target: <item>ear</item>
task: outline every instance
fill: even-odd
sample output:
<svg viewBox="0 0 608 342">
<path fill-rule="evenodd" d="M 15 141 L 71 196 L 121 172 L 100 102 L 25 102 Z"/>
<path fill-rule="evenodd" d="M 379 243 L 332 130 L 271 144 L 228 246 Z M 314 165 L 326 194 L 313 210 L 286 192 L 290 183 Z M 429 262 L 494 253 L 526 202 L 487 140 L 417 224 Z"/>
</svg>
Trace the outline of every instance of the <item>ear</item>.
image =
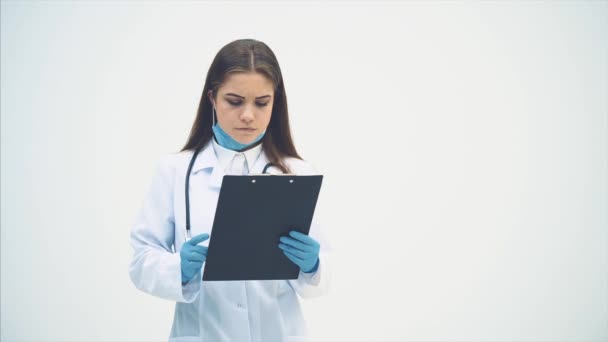
<svg viewBox="0 0 608 342">
<path fill-rule="evenodd" d="M 208 97 L 213 107 L 215 107 L 215 105 L 213 97 L 213 91 L 211 90 L 209 90 L 207 94 Z"/>
</svg>

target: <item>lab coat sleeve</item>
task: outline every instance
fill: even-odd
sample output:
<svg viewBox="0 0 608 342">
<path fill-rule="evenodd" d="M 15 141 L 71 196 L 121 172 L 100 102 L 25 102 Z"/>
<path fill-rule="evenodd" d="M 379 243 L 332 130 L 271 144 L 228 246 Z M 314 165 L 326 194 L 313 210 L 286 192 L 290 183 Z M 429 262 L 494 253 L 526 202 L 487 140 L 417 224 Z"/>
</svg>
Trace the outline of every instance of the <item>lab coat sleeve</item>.
<svg viewBox="0 0 608 342">
<path fill-rule="evenodd" d="M 200 289 L 200 282 L 192 281 L 182 286 L 181 279 L 181 261 L 179 252 L 173 252 L 175 237 L 173 203 L 173 193 L 175 177 L 175 155 L 170 155 L 158 161 L 152 181 L 146 194 L 141 208 L 131 229 L 130 242 L 133 249 L 133 255 L 129 269 L 130 278 L 137 289 L 154 296 L 174 301 L 190 303 L 194 301 Z"/>
<path fill-rule="evenodd" d="M 332 273 L 331 261 L 332 262 L 330 246 L 328 246 L 328 241 L 322 237 L 320 230 L 320 224 L 313 222 L 309 235 L 320 242 L 319 264 L 317 270 L 311 273 L 305 273 L 300 271 L 297 279 L 290 279 L 288 281 L 292 288 L 303 298 L 312 298 L 324 295 L 329 292 Z"/>
<path fill-rule="evenodd" d="M 292 279 L 288 280 L 289 284 L 298 294 L 301 298 L 312 298 L 324 295 L 329 292 L 332 274 L 332 248 L 326 234 L 323 231 L 319 214 L 322 200 L 320 194 L 317 204 L 309 232 L 309 236 L 318 241 L 320 245 L 319 260 L 319 264 L 317 270 L 311 273 L 305 273 L 300 271 L 297 279 Z M 320 174 L 309 164 L 299 160 L 296 174 L 303 175 L 313 175 Z"/>
</svg>

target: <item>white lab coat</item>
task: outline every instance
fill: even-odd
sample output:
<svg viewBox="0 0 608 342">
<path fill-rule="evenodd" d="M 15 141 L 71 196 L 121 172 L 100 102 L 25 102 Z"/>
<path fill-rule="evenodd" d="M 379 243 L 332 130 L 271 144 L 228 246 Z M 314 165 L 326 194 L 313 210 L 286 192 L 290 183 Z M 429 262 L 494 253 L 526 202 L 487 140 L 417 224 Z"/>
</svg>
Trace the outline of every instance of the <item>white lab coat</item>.
<svg viewBox="0 0 608 342">
<path fill-rule="evenodd" d="M 302 298 L 311 298 L 328 293 L 331 273 L 330 246 L 321 231 L 316 209 L 309 235 L 320 242 L 320 262 L 316 272 L 309 274 L 300 272 L 298 279 L 288 280 L 242 281 L 201 281 L 201 271 L 182 287 L 181 280 L 180 250 L 185 238 L 185 177 L 193 151 L 187 151 L 168 155 L 159 161 L 149 189 L 131 230 L 131 245 L 134 251 L 129 270 L 130 277 L 136 288 L 152 295 L 176 302 L 173 322 L 169 342 L 186 341 L 285 341 L 306 340 L 308 333 L 307 325 L 302 313 L 298 296 Z M 190 208 L 192 237 L 205 232 L 210 235 L 224 170 L 220 166 L 211 142 L 199 152 L 190 177 Z M 296 175 L 318 174 L 309 163 L 295 158 L 288 158 L 284 161 Z M 250 168 L 250 173 L 261 173 L 268 160 L 262 149 L 254 166 Z M 268 173 L 282 173 L 276 167 L 269 167 Z M 208 240 L 200 244 L 208 247 Z"/>
</svg>

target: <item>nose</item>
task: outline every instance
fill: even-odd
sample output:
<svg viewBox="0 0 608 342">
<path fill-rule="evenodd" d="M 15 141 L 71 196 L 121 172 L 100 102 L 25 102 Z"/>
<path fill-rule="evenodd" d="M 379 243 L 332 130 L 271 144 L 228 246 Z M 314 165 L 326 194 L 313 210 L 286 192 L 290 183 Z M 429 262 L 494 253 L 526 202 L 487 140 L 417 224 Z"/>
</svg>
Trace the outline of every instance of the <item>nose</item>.
<svg viewBox="0 0 608 342">
<path fill-rule="evenodd" d="M 249 123 L 253 121 L 255 117 L 254 116 L 254 112 L 250 108 L 246 108 L 242 113 L 240 117 L 241 120 L 245 122 Z"/>
</svg>

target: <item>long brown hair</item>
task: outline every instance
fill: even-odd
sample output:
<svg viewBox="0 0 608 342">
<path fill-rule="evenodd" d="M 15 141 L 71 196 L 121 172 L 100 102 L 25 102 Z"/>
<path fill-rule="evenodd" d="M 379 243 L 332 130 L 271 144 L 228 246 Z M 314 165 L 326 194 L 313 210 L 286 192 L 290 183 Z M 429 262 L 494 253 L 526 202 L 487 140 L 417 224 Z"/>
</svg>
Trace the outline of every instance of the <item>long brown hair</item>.
<svg viewBox="0 0 608 342">
<path fill-rule="evenodd" d="M 273 52 L 265 43 L 252 39 L 243 39 L 233 41 L 223 47 L 216 55 L 209 69 L 199 104 L 198 111 L 187 142 L 181 151 L 192 150 L 197 151 L 206 145 L 213 137 L 212 124 L 212 105 L 207 95 L 210 89 L 215 97 L 219 88 L 229 73 L 242 72 L 257 72 L 263 74 L 273 82 L 274 88 L 274 99 L 270 122 L 262 141 L 262 147 L 269 160 L 285 173 L 290 173 L 289 169 L 283 162 L 283 158 L 290 157 L 302 159 L 297 153 L 291 136 L 286 95 L 282 74 L 277 60 Z"/>
</svg>

